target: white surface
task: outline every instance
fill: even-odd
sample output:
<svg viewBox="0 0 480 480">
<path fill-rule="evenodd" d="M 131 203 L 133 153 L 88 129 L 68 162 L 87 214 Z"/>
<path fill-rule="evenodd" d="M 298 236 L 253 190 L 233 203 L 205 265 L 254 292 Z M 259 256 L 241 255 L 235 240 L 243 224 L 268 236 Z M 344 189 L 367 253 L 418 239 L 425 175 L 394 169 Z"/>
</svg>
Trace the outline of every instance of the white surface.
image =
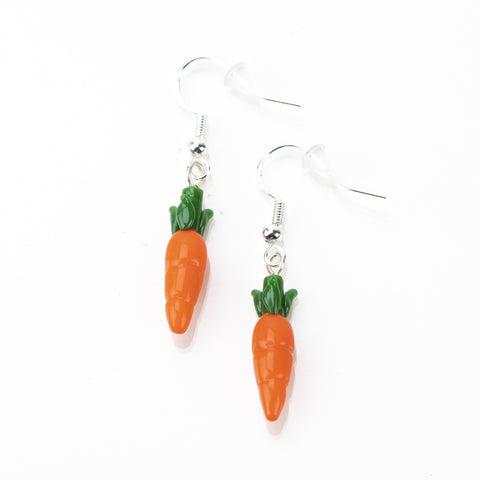
<svg viewBox="0 0 480 480">
<path fill-rule="evenodd" d="M 0 6 L 0 266 L 0 478 L 5 479 L 288 479 L 479 479 L 480 401 L 479 231 L 479 3 L 474 0 L 239 2 L 95 2 L 3 1 Z M 186 81 L 189 98 L 208 109 L 212 173 L 204 203 L 216 212 L 207 236 L 210 261 L 209 283 L 190 345 L 183 349 L 168 331 L 163 308 L 163 256 L 169 233 L 168 206 L 176 203 L 186 179 L 178 151 L 193 135 L 194 119 L 177 107 L 175 72 L 182 61 L 197 55 L 214 55 L 229 64 L 245 60 L 257 88 L 264 94 L 305 104 L 303 110 L 246 101 L 222 88 L 219 71 L 206 68 Z M 279 426 L 269 428 L 263 418 L 252 371 L 250 345 L 255 316 L 249 290 L 261 287 L 264 271 L 260 231 L 271 215 L 271 205 L 255 185 L 255 166 L 262 153 L 280 143 L 325 144 L 339 175 L 351 185 L 389 195 L 387 203 L 337 191 L 303 173 L 293 157 L 278 162 L 280 178 L 268 173 L 288 201 L 286 287 L 300 290 L 291 316 L 297 349 L 294 381 L 287 412 Z"/>
</svg>

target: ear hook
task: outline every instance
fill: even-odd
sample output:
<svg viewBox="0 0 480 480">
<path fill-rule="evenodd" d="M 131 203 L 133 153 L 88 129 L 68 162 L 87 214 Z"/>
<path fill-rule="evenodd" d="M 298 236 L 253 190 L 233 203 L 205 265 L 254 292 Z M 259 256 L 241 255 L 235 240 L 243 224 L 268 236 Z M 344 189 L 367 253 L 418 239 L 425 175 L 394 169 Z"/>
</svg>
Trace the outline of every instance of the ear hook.
<svg viewBox="0 0 480 480">
<path fill-rule="evenodd" d="M 198 159 L 200 157 L 204 154 L 206 149 L 205 140 L 205 135 L 207 115 L 198 110 L 191 107 L 185 102 L 183 95 L 183 77 L 186 69 L 195 62 L 202 61 L 207 61 L 215 63 L 225 70 L 226 68 L 221 62 L 209 57 L 203 56 L 201 57 L 196 57 L 188 60 L 181 66 L 177 72 L 178 92 L 180 100 L 180 105 L 186 110 L 196 116 L 196 126 L 195 137 L 193 141 L 191 141 L 189 145 L 192 155 Z M 206 177 L 206 171 L 207 167 L 203 168 L 205 176 L 202 179 L 203 181 Z M 203 162 L 206 166 L 206 160 L 203 159 Z M 189 182 L 190 180 L 190 175 L 191 171 L 189 171 Z"/>
<path fill-rule="evenodd" d="M 186 103 L 183 96 L 183 80 L 184 74 L 188 67 L 194 63 L 200 61 L 208 61 L 218 65 L 225 72 L 224 79 L 225 86 L 231 88 L 249 96 L 255 97 L 262 100 L 297 107 L 302 107 L 298 104 L 274 99 L 262 95 L 253 87 L 252 83 L 247 74 L 245 62 L 238 63 L 229 68 L 222 62 L 211 57 L 202 56 L 193 58 L 185 62 L 179 69 L 177 73 L 178 91 L 180 98 L 180 102 L 183 108 L 197 116 L 197 125 L 195 137 L 204 140 L 205 134 L 206 114 L 198 110 L 193 108 Z"/>
<path fill-rule="evenodd" d="M 211 57 L 202 56 L 193 58 L 185 62 L 179 69 L 177 73 L 178 89 L 181 101 L 181 105 L 188 111 L 196 115 L 204 115 L 203 113 L 196 110 L 187 105 L 183 97 L 183 90 L 182 85 L 183 79 L 183 75 L 186 69 L 195 62 L 200 61 L 209 61 L 215 63 L 225 71 L 224 82 L 225 86 L 232 88 L 242 93 L 267 101 L 297 107 L 302 107 L 298 104 L 274 99 L 262 95 L 254 88 L 246 70 L 246 64 L 243 62 L 238 63 L 229 68 L 222 62 Z"/>
<path fill-rule="evenodd" d="M 271 198 L 275 201 L 280 201 L 279 197 L 270 192 L 265 185 L 263 177 L 264 164 L 269 156 L 283 148 L 293 148 L 298 149 L 304 152 L 304 155 L 302 159 L 302 166 L 318 174 L 328 175 L 334 180 L 343 188 L 352 192 L 370 196 L 383 199 L 386 199 L 386 196 L 380 195 L 352 188 L 346 185 L 329 166 L 326 160 L 324 153 L 325 147 L 322 145 L 316 145 L 307 150 L 304 149 L 296 145 L 291 145 L 289 144 L 276 147 L 264 155 L 260 160 L 257 166 L 257 181 L 260 188 Z"/>
<path fill-rule="evenodd" d="M 189 148 L 192 155 L 192 160 L 187 168 L 187 176 L 189 185 L 200 185 L 205 181 L 210 171 L 210 166 L 207 159 L 206 134 L 206 129 L 207 115 L 199 110 L 193 108 L 186 103 L 183 97 L 183 82 L 184 74 L 188 67 L 194 63 L 200 61 L 208 61 L 218 65 L 225 72 L 224 83 L 227 87 L 233 88 L 243 93 L 266 101 L 293 106 L 300 107 L 300 105 L 288 102 L 273 99 L 265 97 L 258 93 L 254 88 L 246 73 L 245 64 L 240 62 L 229 69 L 221 62 L 210 57 L 203 56 L 193 58 L 187 61 L 181 66 L 177 72 L 178 92 L 180 99 L 180 105 L 186 110 L 196 116 L 196 125 L 195 136 L 193 140 L 189 142 Z"/>
<path fill-rule="evenodd" d="M 260 188 L 268 196 L 274 200 L 274 207 L 271 225 L 264 228 L 262 233 L 267 245 L 264 255 L 264 259 L 267 270 L 270 274 L 280 274 L 283 270 L 286 258 L 285 252 L 281 245 L 282 231 L 282 226 L 284 218 L 285 203 L 279 197 L 275 195 L 265 186 L 264 179 L 264 166 L 267 159 L 274 153 L 284 148 L 291 148 L 303 151 L 302 166 L 320 174 L 326 174 L 332 178 L 342 187 L 352 192 L 372 196 L 378 198 L 386 199 L 385 196 L 375 194 L 351 188 L 344 184 L 343 182 L 329 166 L 324 156 L 325 147 L 322 145 L 316 145 L 308 150 L 306 150 L 296 145 L 289 144 L 276 147 L 264 155 L 260 160 L 257 166 L 257 181 Z"/>
<path fill-rule="evenodd" d="M 194 63 L 200 61 L 207 61 L 215 63 L 219 66 L 224 70 L 227 70 L 227 67 L 219 61 L 210 57 L 203 56 L 201 57 L 196 57 L 188 60 L 178 69 L 177 73 L 178 91 L 180 99 L 181 106 L 191 113 L 192 113 L 198 116 L 203 114 L 202 112 L 198 111 L 187 105 L 184 99 L 183 94 L 183 76 L 187 68 Z"/>
</svg>

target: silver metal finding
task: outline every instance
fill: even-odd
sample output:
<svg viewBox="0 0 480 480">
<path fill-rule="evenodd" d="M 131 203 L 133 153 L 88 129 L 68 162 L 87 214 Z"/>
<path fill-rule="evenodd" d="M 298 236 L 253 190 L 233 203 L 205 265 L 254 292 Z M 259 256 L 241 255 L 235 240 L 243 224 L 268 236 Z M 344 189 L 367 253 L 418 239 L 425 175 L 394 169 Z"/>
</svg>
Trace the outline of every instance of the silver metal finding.
<svg viewBox="0 0 480 480">
<path fill-rule="evenodd" d="M 205 181 L 210 171 L 210 167 L 207 156 L 206 132 L 207 126 L 207 116 L 204 112 L 192 107 L 185 102 L 183 95 L 183 79 L 186 69 L 194 63 L 202 61 L 211 62 L 215 64 L 221 68 L 225 75 L 224 80 L 225 85 L 236 89 L 244 93 L 258 98 L 267 101 L 291 106 L 300 107 L 299 104 L 277 100 L 263 96 L 254 89 L 244 70 L 244 63 L 239 63 L 230 68 L 220 61 L 211 57 L 202 56 L 193 58 L 185 62 L 179 69 L 177 73 L 178 91 L 180 99 L 180 105 L 186 110 L 196 116 L 196 121 L 195 136 L 188 144 L 192 159 L 187 168 L 187 172 L 188 180 L 190 185 L 199 185 Z"/>
<path fill-rule="evenodd" d="M 311 155 L 310 150 L 306 150 L 296 145 L 291 144 L 287 144 L 276 147 L 264 155 L 260 160 L 257 166 L 257 181 L 260 188 L 271 198 L 276 202 L 280 201 L 279 197 L 273 194 L 265 185 L 263 177 L 263 172 L 265 163 L 268 157 L 274 153 L 284 148 L 290 148 L 297 149 L 305 153 L 303 155 Z M 348 186 L 342 181 L 334 171 L 327 166 L 325 166 L 325 170 L 330 177 L 341 187 L 352 192 L 365 195 L 383 199 L 386 199 L 386 196 L 355 189 Z"/>
<path fill-rule="evenodd" d="M 272 224 L 263 228 L 262 235 L 268 245 L 264 254 L 264 259 L 267 270 L 270 274 L 279 274 L 282 272 L 286 259 L 286 255 L 284 250 L 280 244 L 282 240 L 282 226 L 284 218 L 285 203 L 277 198 L 274 203 L 274 208 L 272 218 Z"/>
<path fill-rule="evenodd" d="M 264 258 L 267 270 L 270 274 L 280 274 L 284 267 L 286 256 L 284 249 L 280 244 L 282 237 L 282 226 L 284 222 L 285 208 L 285 203 L 267 188 L 264 181 L 264 168 L 266 160 L 274 153 L 284 148 L 298 149 L 304 152 L 304 157 L 308 155 L 315 156 L 313 152 L 315 147 L 325 148 L 320 145 L 316 146 L 309 150 L 305 150 L 297 145 L 288 144 L 279 146 L 266 153 L 260 160 L 257 166 L 257 182 L 262 191 L 274 201 L 274 206 L 271 225 L 264 227 L 262 233 L 267 245 L 264 255 Z M 351 188 L 344 184 L 334 171 L 324 164 L 323 169 L 338 185 L 352 192 L 383 199 L 387 199 L 385 196 L 367 192 Z"/>
<path fill-rule="evenodd" d="M 268 273 L 270 274 L 279 275 L 282 271 L 284 267 L 286 259 L 286 255 L 284 250 L 279 244 L 275 243 L 269 243 L 269 244 L 265 251 L 264 255 L 264 259 Z"/>
<path fill-rule="evenodd" d="M 280 225 L 283 223 L 284 217 L 285 203 L 279 199 L 275 199 L 274 204 L 274 208 L 272 218 L 272 224 L 275 225 Z"/>
<path fill-rule="evenodd" d="M 201 111 L 193 108 L 186 103 L 183 96 L 183 76 L 188 67 L 192 65 L 193 63 L 203 61 L 211 62 L 218 65 L 224 71 L 227 67 L 223 63 L 218 60 L 211 57 L 201 56 L 187 60 L 178 70 L 177 73 L 178 91 L 180 98 L 180 105 L 188 111 L 192 113 L 197 115 L 201 115 Z"/>
<path fill-rule="evenodd" d="M 189 164 L 187 168 L 187 177 L 189 186 L 199 186 L 204 183 L 208 176 L 210 172 L 210 166 L 203 156 L 198 158 L 193 158 Z"/>
<path fill-rule="evenodd" d="M 188 145 L 192 158 L 187 168 L 187 178 L 190 186 L 198 186 L 205 182 L 210 172 L 210 165 L 207 158 L 206 131 L 207 115 L 199 110 L 190 107 L 185 101 L 183 97 L 183 76 L 186 69 L 195 62 L 200 61 L 208 61 L 219 64 L 223 70 L 226 67 L 220 62 L 209 57 L 196 57 L 185 62 L 179 69 L 177 73 L 178 89 L 181 106 L 189 112 L 196 116 L 196 122 L 195 135 Z"/>
<path fill-rule="evenodd" d="M 207 117 L 202 112 L 187 105 L 183 97 L 183 90 L 182 85 L 183 79 L 183 75 L 186 69 L 195 62 L 202 61 L 208 61 L 217 64 L 225 73 L 224 82 L 226 86 L 229 86 L 241 92 L 258 98 L 265 101 L 296 107 L 302 107 L 299 104 L 280 100 L 264 96 L 254 88 L 244 70 L 245 64 L 243 63 L 239 63 L 229 68 L 222 62 L 211 57 L 202 56 L 193 58 L 185 62 L 179 69 L 177 73 L 178 89 L 180 97 L 180 104 L 188 111 L 196 115 L 199 119 L 203 114 L 205 118 Z"/>
<path fill-rule="evenodd" d="M 279 229 L 279 225 L 272 224 L 272 225 L 264 227 L 262 234 L 266 242 L 271 243 L 278 241 L 281 238 L 282 234 L 281 230 Z"/>
<path fill-rule="evenodd" d="M 197 116 L 197 120 L 196 124 L 195 137 L 201 140 L 205 140 L 206 134 L 206 126 L 207 116 L 204 114 L 200 114 L 198 115 Z"/>
</svg>

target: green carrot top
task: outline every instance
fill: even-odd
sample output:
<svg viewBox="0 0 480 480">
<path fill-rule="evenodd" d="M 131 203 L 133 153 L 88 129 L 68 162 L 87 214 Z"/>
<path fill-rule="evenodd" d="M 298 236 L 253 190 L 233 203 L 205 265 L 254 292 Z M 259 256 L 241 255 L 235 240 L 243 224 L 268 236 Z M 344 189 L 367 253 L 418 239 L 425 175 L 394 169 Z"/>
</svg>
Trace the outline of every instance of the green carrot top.
<svg viewBox="0 0 480 480">
<path fill-rule="evenodd" d="M 297 296 L 298 292 L 294 288 L 284 292 L 283 278 L 278 275 L 270 275 L 264 278 L 263 291 L 257 290 L 253 290 L 251 293 L 253 297 L 255 309 L 259 317 L 266 313 L 279 314 L 287 317 L 289 313 L 293 299 Z"/>
<path fill-rule="evenodd" d="M 172 234 L 176 233 L 179 230 L 186 230 L 193 229 L 203 236 L 207 224 L 213 215 L 213 211 L 209 209 L 202 210 L 203 196 L 203 190 L 196 186 L 190 186 L 183 189 L 180 203 L 178 207 L 173 206 L 169 208 L 171 222 Z"/>
</svg>

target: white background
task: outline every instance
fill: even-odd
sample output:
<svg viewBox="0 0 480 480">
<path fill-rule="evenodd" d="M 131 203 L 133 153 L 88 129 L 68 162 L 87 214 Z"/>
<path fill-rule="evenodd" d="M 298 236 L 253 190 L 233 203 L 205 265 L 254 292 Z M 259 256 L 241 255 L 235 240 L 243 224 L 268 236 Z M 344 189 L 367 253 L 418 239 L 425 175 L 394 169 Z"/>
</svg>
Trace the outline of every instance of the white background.
<svg viewBox="0 0 480 480">
<path fill-rule="evenodd" d="M 0 478 L 5 479 L 288 479 L 480 479 L 480 415 L 479 214 L 480 8 L 477 0 L 332 1 L 155 1 L 11 1 L 0 2 Z M 287 200 L 285 247 L 288 255 L 285 287 L 300 290 L 291 317 L 296 339 L 295 373 L 285 413 L 274 427 L 264 420 L 253 375 L 249 342 L 256 319 L 249 291 L 261 287 L 264 271 L 261 229 L 270 220 L 271 204 L 255 184 L 255 166 L 262 153 L 282 143 L 325 144 L 339 175 L 350 185 L 389 195 L 385 202 L 337 190 L 301 170 L 298 155 L 282 158 L 268 172 L 268 180 Z M 184 340 L 173 339 L 165 321 L 163 291 L 164 250 L 170 235 L 168 207 L 178 202 L 185 180 L 183 148 L 194 132 L 194 118 L 177 106 L 176 70 L 185 60 L 198 55 L 213 55 L 228 64 L 246 60 L 257 88 L 267 95 L 304 104 L 303 110 L 252 101 L 223 88 L 221 70 L 208 66 L 192 69 L 184 84 L 190 101 L 209 112 L 209 143 L 212 174 L 206 188 L 205 205 L 216 211 L 206 237 L 210 261 L 207 287 L 191 332 Z"/>
</svg>

